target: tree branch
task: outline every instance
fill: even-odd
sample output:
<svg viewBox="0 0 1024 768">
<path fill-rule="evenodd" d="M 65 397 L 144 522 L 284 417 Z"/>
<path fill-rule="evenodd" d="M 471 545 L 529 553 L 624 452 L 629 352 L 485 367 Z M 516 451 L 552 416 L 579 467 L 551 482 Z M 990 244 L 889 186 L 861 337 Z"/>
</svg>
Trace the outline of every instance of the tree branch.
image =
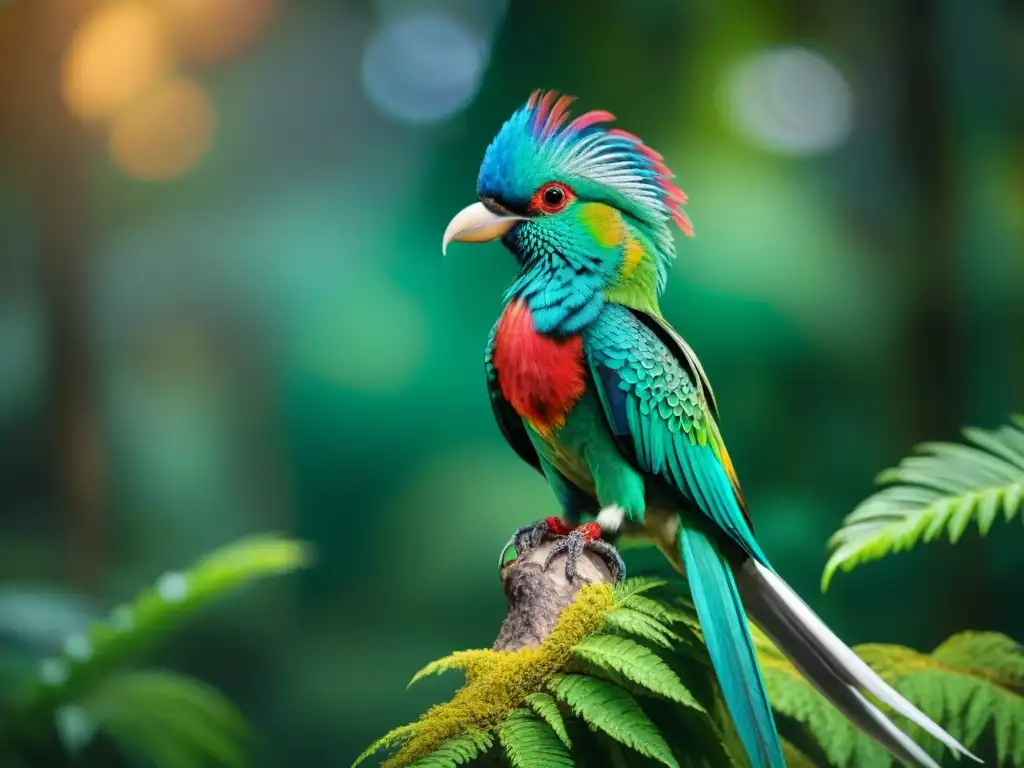
<svg viewBox="0 0 1024 768">
<path fill-rule="evenodd" d="M 577 563 L 577 574 L 572 583 L 568 581 L 565 574 L 566 557 L 564 553 L 556 556 L 546 570 L 542 566 L 556 540 L 549 537 L 541 545 L 506 565 L 500 571 L 509 607 L 492 650 L 516 650 L 520 648 L 537 646 L 550 634 L 563 610 L 574 600 L 579 590 L 591 583 L 613 582 L 611 571 L 601 556 L 590 550 L 584 550 Z"/>
</svg>

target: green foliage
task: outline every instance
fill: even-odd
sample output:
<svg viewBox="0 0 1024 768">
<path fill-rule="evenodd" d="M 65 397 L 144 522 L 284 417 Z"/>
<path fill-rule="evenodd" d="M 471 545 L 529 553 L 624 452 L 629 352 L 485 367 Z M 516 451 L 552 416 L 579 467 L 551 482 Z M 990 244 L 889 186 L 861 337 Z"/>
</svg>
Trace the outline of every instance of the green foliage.
<svg viewBox="0 0 1024 768">
<path fill-rule="evenodd" d="M 218 691 L 202 683 L 174 673 L 152 670 L 118 671 L 120 667 L 198 610 L 234 591 L 269 577 L 290 573 L 308 563 L 311 555 L 301 543 L 269 535 L 244 539 L 212 552 L 186 571 L 166 574 L 131 604 L 116 607 L 108 621 L 96 623 L 85 632 L 67 637 L 60 656 L 41 660 L 38 674 L 12 702 L 6 729 L 0 736 L 0 743 L 8 753 L 30 750 L 54 725 L 68 751 L 84 749 L 98 730 L 103 732 L 126 752 L 143 757 L 158 766 L 215 764 L 229 766 L 244 764 L 243 746 L 247 732 L 242 716 Z"/>
<path fill-rule="evenodd" d="M 433 708 L 417 723 L 397 728 L 367 749 L 357 764 L 379 750 L 404 746 L 385 763 L 391 768 L 413 765 L 450 766 L 480 758 L 497 737 L 502 749 L 485 757 L 504 765 L 561 768 L 576 765 L 744 766 L 747 761 L 726 713 L 706 653 L 697 617 L 682 581 L 636 575 L 610 590 L 605 584 L 584 588 L 541 648 L 512 652 L 464 651 L 426 666 L 413 680 L 452 669 L 464 670 L 467 681 L 450 704 Z M 875 494 L 850 515 L 832 541 L 835 549 L 823 576 L 824 587 L 837 569 L 845 570 L 947 532 L 955 543 L 973 518 L 984 535 L 1001 511 L 1009 521 L 1024 505 L 1024 418 L 1015 416 L 1014 424 L 993 432 L 965 431 L 971 445 L 929 444 L 879 479 L 894 485 Z M 993 632 L 966 632 L 954 635 L 929 654 L 896 645 L 862 645 L 853 649 L 897 690 L 971 750 L 991 753 L 997 765 L 1024 765 L 1024 648 L 1008 637 Z M 779 721 L 785 758 L 791 768 L 831 765 L 840 768 L 885 768 L 893 763 L 887 752 L 860 732 L 824 699 L 756 627 L 751 628 L 770 699 Z M 898 715 L 895 722 L 939 761 L 948 759 L 941 744 Z"/>
<path fill-rule="evenodd" d="M 899 465 L 880 474 L 876 482 L 888 485 L 869 497 L 844 519 L 843 526 L 830 540 L 831 556 L 822 574 L 822 590 L 826 589 L 837 570 L 849 571 L 857 566 L 912 547 L 920 540 L 932 541 L 946 531 L 951 542 L 957 542 L 973 519 L 982 535 L 986 535 L 1001 511 L 1007 523 L 1024 508 L 1024 418 L 1017 414 L 1011 418 L 1012 423 L 993 430 L 967 429 L 963 432 L 970 445 L 934 442 L 917 446 L 917 453 L 904 459 Z"/>
<path fill-rule="evenodd" d="M 84 721 L 104 732 L 126 751 L 157 765 L 199 765 L 239 766 L 245 763 L 242 745 L 248 734 L 243 718 L 231 703 L 212 687 L 177 674 L 154 670 L 116 673 L 101 679 L 95 687 L 74 706 Z"/>
<path fill-rule="evenodd" d="M 560 737 L 546 721 L 539 719 L 529 709 L 521 709 L 512 712 L 498 727 L 499 738 L 506 755 L 514 768 L 533 768 L 537 766 L 550 766 L 550 768 L 571 768 L 574 764 L 566 746 Z"/>
<path fill-rule="evenodd" d="M 631 639 L 603 634 L 597 634 L 584 639 L 573 648 L 573 654 L 590 663 L 608 669 L 657 694 L 682 705 L 703 711 L 702 707 L 663 660 L 653 652 Z"/>
<path fill-rule="evenodd" d="M 869 644 L 854 647 L 854 651 L 898 691 L 970 749 L 985 746 L 983 736 L 991 732 L 990 744 L 1000 765 L 1024 765 L 1024 649 L 1002 634 L 987 632 L 963 632 L 948 639 L 928 655 L 899 645 Z M 758 638 L 758 650 L 768 692 L 775 711 L 802 723 L 832 765 L 869 768 L 892 765 L 892 760 L 884 750 L 854 728 L 838 711 L 834 709 L 762 635 Z M 897 716 L 899 726 L 941 762 L 944 748 L 917 726 Z"/>
<path fill-rule="evenodd" d="M 571 749 L 571 742 L 562 716 L 556 701 L 548 693 L 538 692 L 529 694 L 526 698 L 526 702 L 533 711 L 546 722 L 555 734 L 566 747 Z"/>
<path fill-rule="evenodd" d="M 575 714 L 593 728 L 602 730 L 617 741 L 667 766 L 678 766 L 669 746 L 657 727 L 644 712 L 635 699 L 623 689 L 608 682 L 584 675 L 567 674 L 552 681 L 551 687 L 557 698 L 570 706 Z"/>
<path fill-rule="evenodd" d="M 464 736 L 450 740 L 431 754 L 413 763 L 411 768 L 452 768 L 456 766 L 468 764 L 491 748 L 494 740 L 490 734 L 478 731 L 469 733 Z"/>
<path fill-rule="evenodd" d="M 640 760 L 651 759 L 666 766 L 677 766 L 686 742 L 710 736 L 716 745 L 722 743 L 708 708 L 683 682 L 672 666 L 645 642 L 655 645 L 677 663 L 690 664 L 690 654 L 703 655 L 703 646 L 683 642 L 673 627 L 690 619 L 667 599 L 655 600 L 645 594 L 665 586 L 665 580 L 633 578 L 613 590 L 606 585 L 584 587 L 542 646 L 504 653 L 487 650 L 464 651 L 425 666 L 413 679 L 453 669 L 465 670 L 466 682 L 450 703 L 428 711 L 419 722 L 397 729 L 373 745 L 356 761 L 356 765 L 380 749 L 401 748 L 386 764 L 395 768 L 420 764 L 417 760 L 434 759 L 440 750 L 488 722 L 487 731 L 500 741 L 503 759 L 510 764 L 558 768 L 572 765 L 606 736 Z M 460 734 L 445 730 L 452 723 L 450 706 L 473 701 L 470 709 L 461 709 Z M 448 739 L 430 738 L 425 742 L 441 745 L 426 753 L 410 746 L 427 734 L 443 732 Z M 650 716 L 661 705 L 670 709 L 671 728 L 662 729 Z M 539 684 L 532 688 L 521 687 L 522 678 L 543 666 L 545 674 L 533 677 Z M 693 665 L 699 678 L 708 675 L 704 659 Z M 551 663 L 562 646 L 566 652 Z M 662 731 L 671 730 L 675 737 L 667 737 Z M 481 690 L 487 699 L 475 698 Z M 496 711 L 494 701 L 504 702 Z"/>
</svg>

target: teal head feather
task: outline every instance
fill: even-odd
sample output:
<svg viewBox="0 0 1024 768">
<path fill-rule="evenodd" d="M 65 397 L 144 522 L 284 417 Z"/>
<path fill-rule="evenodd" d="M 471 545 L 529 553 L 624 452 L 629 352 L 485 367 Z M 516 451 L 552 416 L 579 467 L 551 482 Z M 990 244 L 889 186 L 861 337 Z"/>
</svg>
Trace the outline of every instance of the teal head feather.
<svg viewBox="0 0 1024 768">
<path fill-rule="evenodd" d="M 572 119 L 568 109 L 574 98 L 551 91 L 537 91 L 505 122 L 485 152 L 477 183 L 478 205 L 469 207 L 451 223 L 445 239 L 478 242 L 500 237 L 521 264 L 521 274 L 505 296 L 529 301 L 538 330 L 575 332 L 595 317 L 604 301 L 613 301 L 655 312 L 675 253 L 673 224 L 692 237 L 692 225 L 681 207 L 687 200 L 660 155 L 632 134 L 605 125 L 615 118 L 606 111 L 590 111 Z"/>
</svg>

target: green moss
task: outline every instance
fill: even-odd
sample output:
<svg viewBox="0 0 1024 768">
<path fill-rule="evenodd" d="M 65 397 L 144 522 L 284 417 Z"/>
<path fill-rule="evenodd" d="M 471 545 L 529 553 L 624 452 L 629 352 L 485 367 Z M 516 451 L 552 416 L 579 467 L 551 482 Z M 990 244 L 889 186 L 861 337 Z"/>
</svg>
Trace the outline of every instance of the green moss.
<svg viewBox="0 0 1024 768">
<path fill-rule="evenodd" d="M 447 741 L 472 732 L 487 731 L 498 725 L 513 711 L 525 705 L 527 696 L 543 689 L 548 681 L 565 670 L 571 659 L 571 649 L 584 638 L 602 628 L 603 614 L 614 607 L 613 589 L 607 584 L 594 584 L 581 589 L 573 603 L 563 611 L 553 631 L 539 646 L 510 651 L 473 650 L 456 653 L 425 668 L 414 680 L 426 674 L 457 668 L 466 670 L 467 680 L 450 701 L 430 708 L 416 723 L 402 728 L 400 733 L 392 732 L 371 749 L 382 747 L 405 737 L 405 745 L 383 765 L 387 768 L 402 768 L 430 754 Z"/>
</svg>

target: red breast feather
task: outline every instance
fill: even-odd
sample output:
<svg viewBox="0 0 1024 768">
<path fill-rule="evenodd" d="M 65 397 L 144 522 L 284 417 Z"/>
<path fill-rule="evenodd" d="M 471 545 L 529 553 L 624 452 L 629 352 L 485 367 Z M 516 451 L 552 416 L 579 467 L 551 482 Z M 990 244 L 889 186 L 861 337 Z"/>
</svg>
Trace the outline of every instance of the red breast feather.
<svg viewBox="0 0 1024 768">
<path fill-rule="evenodd" d="M 585 391 L 582 336 L 575 335 L 562 339 L 552 338 L 536 332 L 529 307 L 519 301 L 511 301 L 499 321 L 494 344 L 493 359 L 502 395 L 522 418 L 526 419 L 537 431 L 548 434 L 564 424 L 566 416 Z"/>
</svg>

